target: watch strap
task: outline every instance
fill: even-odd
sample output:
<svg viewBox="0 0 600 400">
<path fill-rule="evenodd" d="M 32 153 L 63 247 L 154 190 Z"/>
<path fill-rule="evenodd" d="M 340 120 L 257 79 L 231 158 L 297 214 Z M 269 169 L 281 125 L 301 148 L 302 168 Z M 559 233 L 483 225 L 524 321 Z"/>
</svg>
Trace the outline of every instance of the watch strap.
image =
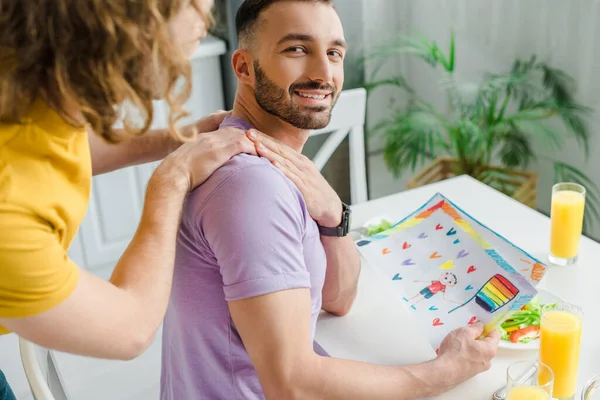
<svg viewBox="0 0 600 400">
<path fill-rule="evenodd" d="M 335 227 L 325 227 L 318 224 L 317 223 L 319 231 L 322 236 L 337 237 L 343 237 L 347 235 L 349 231 L 350 226 L 350 222 L 351 210 L 346 204 L 342 203 L 342 209 L 343 207 L 342 215 L 342 219 L 339 225 Z"/>
</svg>

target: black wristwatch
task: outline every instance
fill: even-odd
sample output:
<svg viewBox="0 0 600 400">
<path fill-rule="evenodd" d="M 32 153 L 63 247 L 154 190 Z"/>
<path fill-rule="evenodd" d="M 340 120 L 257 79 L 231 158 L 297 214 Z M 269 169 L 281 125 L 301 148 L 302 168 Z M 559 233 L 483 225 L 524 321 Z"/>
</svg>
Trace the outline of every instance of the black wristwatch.
<svg viewBox="0 0 600 400">
<path fill-rule="evenodd" d="M 322 236 L 337 237 L 343 237 L 347 235 L 350 229 L 351 209 L 346 204 L 342 202 L 342 219 L 340 223 L 337 227 L 324 227 L 318 224 L 319 231 Z"/>
</svg>

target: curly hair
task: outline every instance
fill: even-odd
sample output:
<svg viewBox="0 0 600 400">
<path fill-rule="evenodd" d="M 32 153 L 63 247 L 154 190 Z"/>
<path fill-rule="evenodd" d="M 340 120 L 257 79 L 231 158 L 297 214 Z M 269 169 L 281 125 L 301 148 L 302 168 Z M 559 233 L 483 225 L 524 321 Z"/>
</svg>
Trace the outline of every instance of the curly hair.
<svg viewBox="0 0 600 400">
<path fill-rule="evenodd" d="M 153 117 L 153 100 L 159 98 L 165 99 L 170 108 L 169 129 L 175 137 L 185 141 L 185 135 L 176 129 L 176 123 L 189 114 L 181 108 L 191 93 L 191 63 L 179 48 L 175 47 L 166 22 L 191 1 L 208 25 L 212 17 L 203 13 L 196 0 L 0 0 L 0 123 L 20 123 L 39 96 L 69 122 L 73 120 L 62 107 L 66 100 L 81 107 L 83 116 L 95 132 L 111 143 L 124 139 L 111 128 L 119 118 L 123 118 L 125 130 L 129 135 L 140 135 L 149 130 Z"/>
</svg>

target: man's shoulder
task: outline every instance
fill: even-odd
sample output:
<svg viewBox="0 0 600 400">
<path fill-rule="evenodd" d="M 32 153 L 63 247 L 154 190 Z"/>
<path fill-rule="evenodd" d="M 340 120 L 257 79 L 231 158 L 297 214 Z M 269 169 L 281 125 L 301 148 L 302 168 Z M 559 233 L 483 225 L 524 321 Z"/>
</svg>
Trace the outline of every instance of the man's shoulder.
<svg viewBox="0 0 600 400">
<path fill-rule="evenodd" d="M 241 204 L 258 197 L 262 200 L 279 197 L 283 194 L 288 200 L 301 200 L 301 195 L 292 182 L 287 179 L 283 173 L 276 168 L 266 159 L 246 154 L 240 154 L 233 157 L 216 171 L 201 185 L 191 193 L 188 199 L 188 203 L 193 203 L 196 209 L 203 208 L 208 205 L 220 204 L 229 206 L 237 204 Z M 293 201 L 299 205 L 300 201 Z"/>
</svg>

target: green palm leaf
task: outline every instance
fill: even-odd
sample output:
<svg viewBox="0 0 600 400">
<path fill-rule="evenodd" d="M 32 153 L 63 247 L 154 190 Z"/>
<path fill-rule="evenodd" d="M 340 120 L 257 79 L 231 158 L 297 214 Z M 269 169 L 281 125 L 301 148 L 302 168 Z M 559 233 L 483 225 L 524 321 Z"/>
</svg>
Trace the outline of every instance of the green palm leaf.
<svg viewBox="0 0 600 400">
<path fill-rule="evenodd" d="M 477 174 L 475 178 L 495 189 L 509 196 L 512 196 L 518 188 L 518 186 L 514 184 L 514 177 L 508 173 L 500 170 L 492 169 L 485 169 Z"/>
<path fill-rule="evenodd" d="M 393 77 L 366 83 L 363 87 L 368 91 L 366 92 L 371 92 L 380 87 L 387 86 L 393 86 L 404 89 L 410 92 L 413 90 L 409 87 L 405 78 L 401 76 L 396 76 L 398 77 Z"/>
<path fill-rule="evenodd" d="M 378 128 L 382 131 L 385 138 L 384 160 L 393 173 L 396 177 L 400 176 L 404 171 L 410 168 L 414 171 L 417 166 L 421 165 L 435 157 L 436 147 L 440 146 L 440 131 L 444 128 L 436 116 L 422 110 L 399 114 L 393 119 L 381 124 Z"/>
<path fill-rule="evenodd" d="M 543 147 L 544 151 L 551 152 L 556 151 L 561 149 L 564 143 L 564 141 L 559 132 L 555 129 L 549 126 L 545 122 L 538 120 L 517 120 L 512 123 L 512 125 L 515 129 L 530 137 Z"/>
<path fill-rule="evenodd" d="M 508 132 L 507 132 L 503 139 L 503 143 L 499 151 L 499 155 L 503 164 L 510 168 L 523 167 L 527 167 L 530 162 L 536 157 L 531 147 L 530 141 L 524 133 L 518 130 L 513 130 Z"/>
</svg>

